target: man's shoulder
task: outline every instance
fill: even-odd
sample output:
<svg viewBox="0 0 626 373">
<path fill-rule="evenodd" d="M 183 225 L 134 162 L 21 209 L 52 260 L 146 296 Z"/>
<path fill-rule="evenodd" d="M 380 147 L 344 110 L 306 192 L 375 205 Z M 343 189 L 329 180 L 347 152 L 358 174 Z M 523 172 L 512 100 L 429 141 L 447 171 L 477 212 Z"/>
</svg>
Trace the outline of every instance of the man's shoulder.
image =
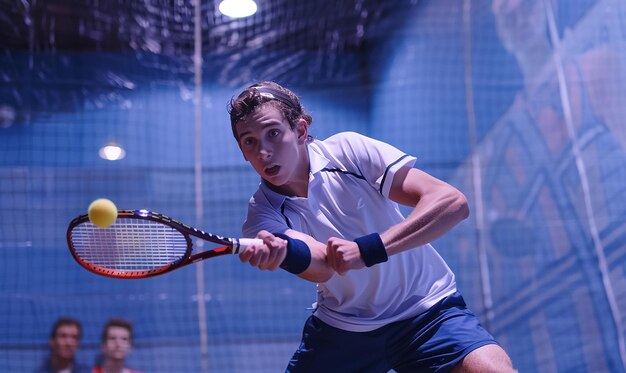
<svg viewBox="0 0 626 373">
<path fill-rule="evenodd" d="M 275 232 L 282 232 L 287 229 L 285 219 L 281 213 L 279 201 L 277 200 L 273 203 L 262 193 L 256 193 L 249 201 L 247 216 L 243 224 L 242 229 L 243 237 L 255 237 L 258 232 L 263 229 Z"/>
<path fill-rule="evenodd" d="M 41 365 L 32 372 L 36 373 L 54 373 L 51 368 L 48 364 L 43 364 Z"/>
<path fill-rule="evenodd" d="M 337 133 L 321 141 L 316 141 L 315 143 L 322 154 L 328 157 L 336 156 L 341 157 L 342 155 L 353 156 L 357 154 L 366 153 L 370 147 L 375 146 L 375 141 L 372 139 L 362 134 L 355 132 L 348 131 Z"/>
<path fill-rule="evenodd" d="M 262 215 L 275 216 L 276 214 L 280 214 L 281 207 L 286 196 L 284 196 L 272 191 L 268 188 L 261 185 L 248 201 L 248 216 L 253 215 Z"/>
<path fill-rule="evenodd" d="M 340 132 L 332 135 L 321 142 L 327 144 L 337 143 L 341 143 L 353 141 L 361 141 L 369 138 L 362 134 L 356 132 L 350 131 L 343 131 L 345 132 Z"/>
<path fill-rule="evenodd" d="M 271 207 L 272 205 L 270 198 L 262 185 L 259 185 L 259 187 L 253 194 L 250 198 L 248 202 L 249 208 L 256 208 Z"/>
<path fill-rule="evenodd" d="M 45 359 L 47 360 L 42 361 L 40 365 L 34 370 L 34 373 L 54 373 L 49 359 Z"/>
<path fill-rule="evenodd" d="M 92 371 L 91 367 L 87 365 L 79 363 L 75 363 L 71 371 L 73 373 L 91 373 Z M 46 360 L 33 372 L 38 373 L 54 373 L 54 371 L 48 360 Z"/>
<path fill-rule="evenodd" d="M 80 363 L 76 363 L 73 370 L 72 369 L 72 373 L 90 373 L 92 372 L 92 368 L 90 366 Z"/>
</svg>

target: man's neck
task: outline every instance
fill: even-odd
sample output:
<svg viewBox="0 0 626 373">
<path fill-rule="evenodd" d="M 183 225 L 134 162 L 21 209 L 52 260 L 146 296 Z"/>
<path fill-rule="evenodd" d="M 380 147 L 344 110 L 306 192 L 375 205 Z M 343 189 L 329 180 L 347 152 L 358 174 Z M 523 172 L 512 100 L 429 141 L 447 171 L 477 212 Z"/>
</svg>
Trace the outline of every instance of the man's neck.
<svg viewBox="0 0 626 373">
<path fill-rule="evenodd" d="M 124 360 L 116 360 L 108 359 L 104 361 L 102 365 L 102 369 L 103 373 L 122 373 L 124 370 Z"/>
<path fill-rule="evenodd" d="M 52 356 L 51 361 L 51 366 L 55 372 L 57 372 L 65 370 L 72 368 L 73 364 L 73 359 L 66 359 L 55 356 Z"/>
</svg>

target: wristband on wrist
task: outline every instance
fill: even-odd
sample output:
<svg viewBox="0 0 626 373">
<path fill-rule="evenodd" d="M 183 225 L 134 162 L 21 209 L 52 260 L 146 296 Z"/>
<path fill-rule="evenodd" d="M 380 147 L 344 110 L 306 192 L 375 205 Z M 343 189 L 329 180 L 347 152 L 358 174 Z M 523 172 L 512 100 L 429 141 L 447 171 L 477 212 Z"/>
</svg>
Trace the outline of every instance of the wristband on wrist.
<svg viewBox="0 0 626 373">
<path fill-rule="evenodd" d="M 384 245 L 378 233 L 373 233 L 371 234 L 354 239 L 358 246 L 361 256 L 367 267 L 370 267 L 379 263 L 385 262 L 389 259 Z"/>
<path fill-rule="evenodd" d="M 307 244 L 301 240 L 292 238 L 282 233 L 274 233 L 274 236 L 279 237 L 287 241 L 287 255 L 279 267 L 293 274 L 299 274 L 305 271 L 309 267 L 311 260 L 311 253 Z"/>
</svg>

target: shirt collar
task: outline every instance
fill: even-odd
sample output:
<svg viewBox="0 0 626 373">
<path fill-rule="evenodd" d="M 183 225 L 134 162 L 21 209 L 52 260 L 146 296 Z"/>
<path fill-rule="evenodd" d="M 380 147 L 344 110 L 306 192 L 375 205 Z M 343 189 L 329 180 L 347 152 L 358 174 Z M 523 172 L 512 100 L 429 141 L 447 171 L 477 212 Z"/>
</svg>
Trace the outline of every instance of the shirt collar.
<svg viewBox="0 0 626 373">
<path fill-rule="evenodd" d="M 309 177 L 309 185 L 310 185 L 316 174 L 320 172 L 330 161 L 324 156 L 316 143 L 318 141 L 315 141 L 307 146 L 309 157 L 310 174 Z M 279 209 L 285 201 L 285 199 L 292 198 L 274 191 L 267 186 L 267 182 L 262 179 L 261 181 L 260 188 L 263 193 L 274 209 Z"/>
</svg>

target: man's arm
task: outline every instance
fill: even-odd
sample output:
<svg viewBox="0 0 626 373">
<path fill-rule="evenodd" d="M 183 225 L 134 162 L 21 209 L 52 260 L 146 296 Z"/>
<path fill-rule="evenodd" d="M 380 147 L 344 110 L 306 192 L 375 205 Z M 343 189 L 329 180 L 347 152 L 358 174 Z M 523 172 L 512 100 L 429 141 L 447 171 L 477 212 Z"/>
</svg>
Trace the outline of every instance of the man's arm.
<svg viewBox="0 0 626 373">
<path fill-rule="evenodd" d="M 289 230 L 285 233 L 293 238 L 301 240 L 305 242 L 309 248 L 311 253 L 311 262 L 308 268 L 304 272 L 298 275 L 303 279 L 318 283 L 322 283 L 328 281 L 333 275 L 335 271 L 330 267 L 326 261 L 326 244 L 318 241 L 306 234 L 293 230 Z"/>
<path fill-rule="evenodd" d="M 469 208 L 465 196 L 458 190 L 452 186 L 424 172 L 414 168 L 404 167 L 396 173 L 390 191 L 390 198 L 401 205 L 416 206 L 406 219 L 382 233 L 381 237 L 389 255 L 393 255 L 411 248 L 429 243 L 440 237 L 460 222 L 469 216 Z"/>
<path fill-rule="evenodd" d="M 263 240 L 266 245 L 258 246 L 251 246 L 239 256 L 240 260 L 258 268 L 262 270 L 277 270 L 287 255 L 287 241 L 267 231 L 260 231 L 256 237 Z M 285 233 L 291 238 L 303 241 L 310 251 L 311 257 L 310 263 L 304 271 L 298 274 L 299 277 L 312 282 L 321 283 L 328 281 L 335 272 L 326 262 L 326 245 L 303 233 L 293 230 L 289 230 Z"/>
<path fill-rule="evenodd" d="M 396 172 L 391 187 L 389 195 L 390 199 L 400 204 L 414 207 L 413 211 L 401 222 L 379 234 L 388 256 L 393 255 L 428 243 L 440 237 L 469 215 L 469 210 L 466 198 L 460 191 L 448 184 L 420 170 L 405 166 Z M 358 246 L 355 242 L 337 238 L 332 238 L 328 240 L 327 253 L 328 257 L 327 261 L 338 273 L 342 274 L 350 270 L 363 268 L 365 265 Z"/>
</svg>

